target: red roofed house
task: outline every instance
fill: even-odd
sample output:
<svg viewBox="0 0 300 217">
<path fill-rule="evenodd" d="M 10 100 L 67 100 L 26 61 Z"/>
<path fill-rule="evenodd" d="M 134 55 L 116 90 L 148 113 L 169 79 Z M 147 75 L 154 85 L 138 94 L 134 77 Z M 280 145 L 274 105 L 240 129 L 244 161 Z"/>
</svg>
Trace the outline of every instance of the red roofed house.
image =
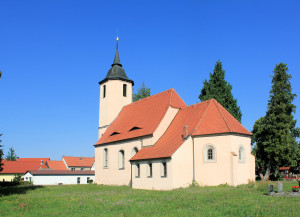
<svg viewBox="0 0 300 217">
<path fill-rule="evenodd" d="M 93 167 L 95 159 L 94 157 L 77 157 L 63 156 L 62 160 L 64 163 L 68 171 L 69 170 L 73 170 L 71 171 L 78 170 L 93 170 Z"/>
<path fill-rule="evenodd" d="M 2 160 L 3 166 L 2 164 L 3 169 L 0 173 L 0 181 L 12 181 L 16 175 L 21 175 L 22 179 L 27 170 L 32 170 L 47 169 L 48 167 L 43 163 L 39 160 L 33 159 L 33 161 L 28 160 L 30 159 L 23 160 L 22 158 L 18 158 L 20 159 L 16 161 L 12 161 Z"/>
<path fill-rule="evenodd" d="M 213 186 L 223 184 L 235 185 L 246 184 L 250 180 L 255 180 L 255 158 L 251 153 L 251 133 L 244 127 L 220 104 L 213 99 L 193 105 L 187 106 L 174 89 L 171 89 L 132 103 L 132 87 L 134 82 L 127 77 L 120 61 L 117 47 L 114 63 L 104 79 L 100 83 L 100 104 L 99 127 L 99 139 L 95 145 L 95 180 L 96 184 L 117 185 L 130 185 L 134 188 L 166 190 L 188 186 L 194 182 L 204 185 Z"/>
<path fill-rule="evenodd" d="M 62 161 L 56 161 L 50 160 L 52 161 L 48 161 L 45 163 L 48 167 L 49 168 L 55 170 L 67 170 L 67 168 L 64 162 L 65 161 L 60 160 Z"/>
</svg>

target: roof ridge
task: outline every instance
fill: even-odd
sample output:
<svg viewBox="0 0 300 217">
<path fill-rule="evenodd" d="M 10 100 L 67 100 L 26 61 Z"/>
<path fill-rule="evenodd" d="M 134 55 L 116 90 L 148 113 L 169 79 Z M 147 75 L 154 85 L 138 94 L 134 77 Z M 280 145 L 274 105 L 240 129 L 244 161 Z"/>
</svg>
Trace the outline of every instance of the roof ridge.
<svg viewBox="0 0 300 217">
<path fill-rule="evenodd" d="M 175 89 L 171 88 L 169 89 L 168 89 L 162 92 L 152 95 L 142 99 L 136 101 L 131 103 L 124 106 L 125 107 L 135 104 L 139 103 L 143 101 L 150 100 L 148 99 L 153 98 L 163 94 L 166 94 L 167 92 L 172 90 L 173 89 L 173 90 Z"/>
<path fill-rule="evenodd" d="M 194 131 L 190 134 L 192 135 L 196 129 L 197 129 L 201 122 L 207 111 L 209 106 L 210 106 L 212 100 L 207 100 L 203 102 L 200 103 L 203 103 L 207 101 L 209 102 L 207 102 L 208 104 L 204 112 L 199 121 L 193 130 Z"/>
<path fill-rule="evenodd" d="M 230 132 L 232 132 L 232 131 L 229 126 L 226 119 L 223 114 L 219 108 L 217 103 L 215 101 L 217 100 L 213 99 L 213 101 L 215 104 L 217 108 L 223 119 L 224 120 L 227 127 Z"/>
</svg>

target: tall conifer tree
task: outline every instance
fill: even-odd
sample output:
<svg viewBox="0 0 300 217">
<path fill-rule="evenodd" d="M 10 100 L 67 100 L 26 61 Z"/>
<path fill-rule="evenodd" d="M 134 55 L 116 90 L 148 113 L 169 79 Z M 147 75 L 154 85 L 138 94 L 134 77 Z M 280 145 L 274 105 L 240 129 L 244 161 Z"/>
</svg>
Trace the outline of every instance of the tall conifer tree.
<svg viewBox="0 0 300 217">
<path fill-rule="evenodd" d="M 232 91 L 231 93 L 232 87 L 232 85 L 228 83 L 225 79 L 225 70 L 223 70 L 221 61 L 217 61 L 214 68 L 213 73 L 210 73 L 210 77 L 209 81 L 205 80 L 203 83 L 203 87 L 200 94 L 199 99 L 202 101 L 208 100 L 212 98 L 216 99 L 224 108 L 240 122 L 241 122 L 242 112 L 241 114 L 240 108 L 237 104 L 237 100 L 233 98 Z"/>
<path fill-rule="evenodd" d="M 255 154 L 260 166 L 265 174 L 263 179 L 268 179 L 271 173 L 275 176 L 278 174 L 280 166 L 291 166 L 293 167 L 297 165 L 297 156 L 299 153 L 299 145 L 296 140 L 296 137 L 299 137 L 299 128 L 295 128 L 296 122 L 293 115 L 297 107 L 292 103 L 296 95 L 292 93 L 292 89 L 290 81 L 291 75 L 287 73 L 288 69 L 287 64 L 280 63 L 275 66 L 274 73 L 272 80 L 272 88 L 270 92 L 270 98 L 268 102 L 268 109 L 265 116 L 257 120 L 254 125 L 252 142 L 255 143 Z"/>
</svg>

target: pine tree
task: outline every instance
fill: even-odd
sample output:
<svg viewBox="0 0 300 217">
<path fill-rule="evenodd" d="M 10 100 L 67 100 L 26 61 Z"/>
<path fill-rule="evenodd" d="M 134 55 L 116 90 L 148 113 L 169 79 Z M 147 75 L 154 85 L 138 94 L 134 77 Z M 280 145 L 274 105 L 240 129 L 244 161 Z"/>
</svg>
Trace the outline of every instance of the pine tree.
<svg viewBox="0 0 300 217">
<path fill-rule="evenodd" d="M 225 70 L 223 70 L 221 61 L 217 61 L 214 68 L 213 73 L 210 73 L 210 78 L 208 82 L 206 79 L 203 83 L 203 87 L 199 96 L 199 99 L 202 101 L 208 100 L 212 98 L 216 99 L 222 106 L 240 122 L 241 122 L 242 112 L 241 114 L 240 108 L 237 104 L 237 100 L 233 98 L 232 91 L 231 93 L 232 88 L 232 84 L 231 86 L 225 79 Z"/>
<path fill-rule="evenodd" d="M 254 125 L 252 142 L 255 143 L 255 153 L 264 174 L 265 172 L 264 179 L 268 179 L 271 174 L 276 177 L 279 171 L 279 166 L 289 166 L 294 167 L 299 163 L 297 159 L 299 155 L 299 145 L 296 140 L 299 135 L 299 128 L 296 128 L 296 122 L 293 115 L 297 107 L 292 103 L 296 95 L 292 93 L 292 89 L 290 81 L 291 77 L 287 72 L 288 68 L 286 64 L 280 63 L 275 66 L 274 73 L 272 80 L 272 88 L 270 92 L 270 98 L 268 102 L 268 109 L 265 116 L 257 120 Z"/>
<path fill-rule="evenodd" d="M 150 88 L 146 88 L 148 87 L 143 83 L 145 82 L 143 82 L 137 92 L 137 94 L 136 92 L 133 96 L 133 100 L 134 102 L 147 97 L 150 96 L 151 96 Z"/>
<path fill-rule="evenodd" d="M 10 150 L 9 151 L 7 155 L 6 156 L 6 160 L 9 161 L 16 161 L 18 157 L 17 156 L 15 153 L 15 151 L 13 147 L 12 147 L 8 149 Z"/>
</svg>

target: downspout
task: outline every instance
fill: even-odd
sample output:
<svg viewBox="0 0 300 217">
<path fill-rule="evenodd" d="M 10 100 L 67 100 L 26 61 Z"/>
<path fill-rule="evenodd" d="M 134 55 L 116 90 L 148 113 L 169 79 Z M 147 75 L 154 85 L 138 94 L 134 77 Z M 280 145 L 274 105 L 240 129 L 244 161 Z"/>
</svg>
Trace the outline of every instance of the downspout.
<svg viewBox="0 0 300 217">
<path fill-rule="evenodd" d="M 132 176 L 132 163 L 130 161 L 131 167 L 131 181 L 130 185 L 132 189 L 133 184 L 132 181 L 133 183 Z"/>
<path fill-rule="evenodd" d="M 195 158 L 194 143 L 194 137 L 192 136 L 193 150 L 193 182 L 191 183 L 195 184 Z"/>
</svg>

